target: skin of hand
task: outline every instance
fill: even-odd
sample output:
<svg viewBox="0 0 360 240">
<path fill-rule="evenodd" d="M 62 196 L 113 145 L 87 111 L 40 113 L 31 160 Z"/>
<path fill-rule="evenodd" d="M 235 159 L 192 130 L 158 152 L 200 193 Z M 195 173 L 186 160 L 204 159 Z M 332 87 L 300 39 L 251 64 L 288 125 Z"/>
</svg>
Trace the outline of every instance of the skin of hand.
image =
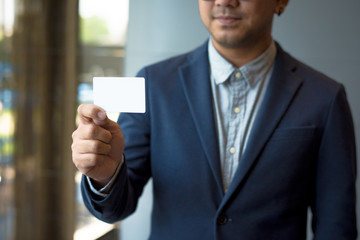
<svg viewBox="0 0 360 240">
<path fill-rule="evenodd" d="M 108 118 L 104 110 L 92 104 L 83 104 L 78 107 L 79 121 L 78 127 L 72 134 L 73 141 L 72 146 L 72 158 L 75 165 L 80 172 L 91 178 L 97 187 L 100 188 L 107 184 L 115 172 L 122 160 L 123 153 L 125 144 L 123 134 L 118 124 Z"/>
</svg>

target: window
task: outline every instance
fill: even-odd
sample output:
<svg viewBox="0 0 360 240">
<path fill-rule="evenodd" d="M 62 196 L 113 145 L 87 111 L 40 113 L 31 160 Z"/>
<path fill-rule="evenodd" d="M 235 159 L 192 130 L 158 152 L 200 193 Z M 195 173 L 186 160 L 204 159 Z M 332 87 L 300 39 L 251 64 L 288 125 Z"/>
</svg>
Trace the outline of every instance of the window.
<svg viewBox="0 0 360 240">
<path fill-rule="evenodd" d="M 79 36 L 80 42 L 80 57 L 79 61 L 80 65 L 79 74 L 78 99 L 78 103 L 92 103 L 92 78 L 96 76 L 123 76 L 123 71 L 124 57 L 128 19 L 128 0 L 105 0 L 101 1 L 95 0 L 80 0 L 79 4 L 80 22 Z M 77 229 L 74 236 L 74 240 L 87 239 L 91 236 L 100 236 L 107 232 L 117 228 L 117 226 L 104 223 L 92 217 L 84 207 L 80 194 L 80 188 L 81 173 L 76 173 L 77 197 Z M 109 118 L 113 120 L 117 120 L 118 114 L 114 113 L 108 113 Z"/>
<path fill-rule="evenodd" d="M 85 102 L 92 102 L 92 76 L 122 76 L 128 17 L 128 0 L 82 0 L 78 2 L 73 0 L 52 1 L 44 0 L 0 0 L 0 239 L 8 240 L 17 239 L 97 239 L 118 227 L 100 222 L 90 215 L 84 207 L 78 188 L 81 174 L 73 172 L 75 168 L 71 160 L 71 133 L 75 127 L 75 119 L 76 105 Z M 109 116 L 114 119 L 118 116 Z"/>
</svg>

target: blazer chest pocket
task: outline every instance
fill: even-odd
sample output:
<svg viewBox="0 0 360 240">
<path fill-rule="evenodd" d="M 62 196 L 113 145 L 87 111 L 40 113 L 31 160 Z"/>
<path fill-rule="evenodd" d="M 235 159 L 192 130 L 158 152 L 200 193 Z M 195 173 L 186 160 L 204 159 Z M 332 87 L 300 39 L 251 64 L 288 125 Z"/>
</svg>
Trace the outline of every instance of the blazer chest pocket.
<svg viewBox="0 0 360 240">
<path fill-rule="evenodd" d="M 271 138 L 271 141 L 275 141 L 292 140 L 297 140 L 295 141 L 310 139 L 314 137 L 315 135 L 316 127 L 314 126 L 305 126 L 303 127 L 281 128 L 276 129 Z"/>
</svg>

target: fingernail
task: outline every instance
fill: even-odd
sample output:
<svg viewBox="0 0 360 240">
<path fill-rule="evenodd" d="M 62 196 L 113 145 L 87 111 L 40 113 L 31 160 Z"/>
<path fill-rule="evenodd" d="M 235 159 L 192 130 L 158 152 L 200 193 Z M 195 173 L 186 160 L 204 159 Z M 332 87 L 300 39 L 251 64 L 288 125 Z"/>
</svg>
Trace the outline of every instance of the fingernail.
<svg viewBox="0 0 360 240">
<path fill-rule="evenodd" d="M 107 117 L 106 116 L 105 112 L 101 111 L 99 111 L 97 115 L 98 115 L 99 120 L 103 120 Z"/>
</svg>

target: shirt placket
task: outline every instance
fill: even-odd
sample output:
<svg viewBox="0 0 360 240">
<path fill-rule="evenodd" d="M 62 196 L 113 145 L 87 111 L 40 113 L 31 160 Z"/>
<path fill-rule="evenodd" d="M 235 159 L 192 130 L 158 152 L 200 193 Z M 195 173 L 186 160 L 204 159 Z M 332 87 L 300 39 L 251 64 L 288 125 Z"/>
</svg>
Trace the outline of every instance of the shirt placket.
<svg viewBox="0 0 360 240">
<path fill-rule="evenodd" d="M 246 93 L 247 83 L 244 78 L 242 73 L 239 71 L 235 71 L 232 75 L 230 79 L 230 88 L 231 96 L 228 113 L 228 131 L 226 144 L 225 163 L 225 172 L 224 177 L 225 191 L 227 191 L 228 186 L 229 186 L 238 166 L 238 163 L 242 153 L 242 143 L 241 134 L 243 134 L 245 124 L 243 124 L 244 119 L 246 110 Z"/>
</svg>

